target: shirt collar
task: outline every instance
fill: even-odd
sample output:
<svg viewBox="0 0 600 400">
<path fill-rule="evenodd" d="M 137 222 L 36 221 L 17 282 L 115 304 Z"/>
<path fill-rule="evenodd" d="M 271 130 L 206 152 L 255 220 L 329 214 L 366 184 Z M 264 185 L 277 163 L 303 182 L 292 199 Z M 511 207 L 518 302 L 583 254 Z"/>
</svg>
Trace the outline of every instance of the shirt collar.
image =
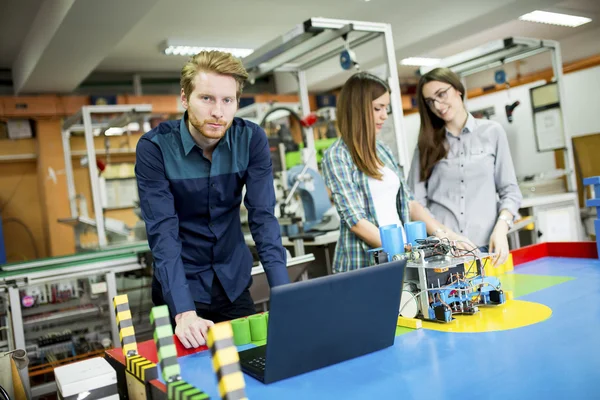
<svg viewBox="0 0 600 400">
<path fill-rule="evenodd" d="M 190 133 L 187 125 L 186 121 L 188 117 L 188 113 L 189 112 L 185 111 L 183 116 L 180 121 L 180 134 L 185 154 L 187 156 L 196 145 L 196 143 Z M 219 146 L 223 140 L 227 145 L 229 150 L 231 150 L 230 134 L 231 126 L 226 132 L 224 136 L 221 140 L 217 146 Z"/>
<path fill-rule="evenodd" d="M 475 118 L 473 117 L 471 113 L 467 113 L 467 120 L 464 127 L 461 132 L 461 134 L 464 133 L 471 133 L 473 132 L 475 128 L 476 122 Z M 454 136 L 449 132 L 446 128 L 446 135 L 449 136 Z"/>
<path fill-rule="evenodd" d="M 186 122 L 188 114 L 186 110 L 183 116 L 180 121 L 180 134 L 184 150 L 186 157 L 196 145 L 196 144 L 190 133 Z"/>
<path fill-rule="evenodd" d="M 466 123 L 464 128 L 463 129 L 462 133 L 471 133 L 474 131 L 476 122 L 474 117 L 473 117 L 471 113 L 468 113 L 468 115 Z"/>
</svg>

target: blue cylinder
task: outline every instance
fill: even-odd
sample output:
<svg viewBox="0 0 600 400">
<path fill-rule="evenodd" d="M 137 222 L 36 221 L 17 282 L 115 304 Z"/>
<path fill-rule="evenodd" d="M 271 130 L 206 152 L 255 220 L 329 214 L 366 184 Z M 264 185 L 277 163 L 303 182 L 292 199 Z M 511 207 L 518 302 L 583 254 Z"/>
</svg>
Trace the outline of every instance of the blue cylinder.
<svg viewBox="0 0 600 400">
<path fill-rule="evenodd" d="M 426 239 L 427 237 L 426 226 L 424 222 L 420 221 L 415 221 L 404 224 L 406 232 L 407 240 L 412 246 L 417 246 L 417 240 Z"/>
<path fill-rule="evenodd" d="M 380 235 L 380 239 L 382 243 L 382 248 L 383 246 L 383 233 L 384 231 L 390 229 L 395 228 L 398 226 L 395 224 L 389 224 L 391 225 L 380 226 L 379 229 Z"/>
<path fill-rule="evenodd" d="M 392 228 L 386 229 L 383 231 L 382 240 L 382 246 L 384 250 L 388 255 L 388 260 L 391 260 L 391 257 L 395 255 L 404 253 L 404 243 L 402 231 L 402 228 L 397 226 Z"/>
</svg>

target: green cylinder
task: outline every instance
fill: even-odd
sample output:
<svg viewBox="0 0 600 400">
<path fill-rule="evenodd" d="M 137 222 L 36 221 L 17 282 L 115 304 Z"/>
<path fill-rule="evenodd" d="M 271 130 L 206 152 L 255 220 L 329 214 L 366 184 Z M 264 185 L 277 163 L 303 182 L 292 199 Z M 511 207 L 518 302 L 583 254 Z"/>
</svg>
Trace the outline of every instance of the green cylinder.
<svg viewBox="0 0 600 400">
<path fill-rule="evenodd" d="M 266 319 L 264 314 L 257 314 L 249 317 L 251 337 L 252 341 L 259 341 L 266 340 L 267 336 L 267 328 Z"/>
<path fill-rule="evenodd" d="M 249 344 L 251 341 L 251 337 L 250 324 L 247 318 L 239 318 L 241 319 L 232 320 L 231 323 L 232 328 L 234 337 L 234 345 L 239 346 Z"/>
</svg>

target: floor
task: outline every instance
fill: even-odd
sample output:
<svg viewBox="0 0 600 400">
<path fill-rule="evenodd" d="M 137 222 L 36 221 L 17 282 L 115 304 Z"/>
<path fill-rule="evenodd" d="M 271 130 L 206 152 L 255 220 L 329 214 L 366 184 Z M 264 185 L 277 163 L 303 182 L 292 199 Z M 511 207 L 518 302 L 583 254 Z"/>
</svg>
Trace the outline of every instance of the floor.
<svg viewBox="0 0 600 400">
<path fill-rule="evenodd" d="M 513 291 L 514 299 L 491 313 L 485 309 L 478 316 L 477 331 L 470 333 L 440 330 L 440 323 L 417 330 L 398 328 L 394 346 L 376 353 L 266 386 L 246 375 L 246 395 L 252 399 L 317 399 L 326 398 L 363 399 L 372 398 L 439 399 L 491 398 L 530 399 L 534 398 L 561 399 L 597 399 L 600 374 L 600 279 L 600 260 L 557 258 L 544 258 L 516 267 L 513 272 L 501 276 L 504 289 Z M 183 378 L 205 391 L 213 398 L 219 398 L 209 352 L 203 352 L 180 358 Z M 515 314 L 521 314 L 521 318 L 515 318 Z"/>
</svg>

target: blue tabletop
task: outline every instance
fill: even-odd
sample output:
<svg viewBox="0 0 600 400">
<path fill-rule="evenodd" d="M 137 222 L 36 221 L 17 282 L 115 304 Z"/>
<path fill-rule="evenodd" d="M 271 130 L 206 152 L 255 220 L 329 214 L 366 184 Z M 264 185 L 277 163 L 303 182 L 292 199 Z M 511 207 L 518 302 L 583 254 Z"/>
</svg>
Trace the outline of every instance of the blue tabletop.
<svg viewBox="0 0 600 400">
<path fill-rule="evenodd" d="M 547 280 L 550 275 L 573 278 L 556 280 L 555 284 L 538 286 L 533 291 L 518 297 L 519 300 L 541 303 L 552 309 L 551 317 L 539 323 L 515 329 L 481 333 L 452 333 L 423 329 L 411 331 L 397 336 L 394 345 L 390 348 L 349 361 L 272 384 L 265 385 L 245 374 L 246 393 L 250 399 L 368 399 L 382 398 L 431 399 L 505 398 L 516 399 L 548 398 L 553 399 L 599 399 L 598 382 L 600 378 L 600 301 L 600 261 L 588 259 L 544 258 L 517 267 L 511 274 L 521 275 L 532 282 Z M 209 351 L 180 358 L 183 378 L 206 392 L 213 398 L 219 398 L 215 374 L 212 369 Z"/>
</svg>

